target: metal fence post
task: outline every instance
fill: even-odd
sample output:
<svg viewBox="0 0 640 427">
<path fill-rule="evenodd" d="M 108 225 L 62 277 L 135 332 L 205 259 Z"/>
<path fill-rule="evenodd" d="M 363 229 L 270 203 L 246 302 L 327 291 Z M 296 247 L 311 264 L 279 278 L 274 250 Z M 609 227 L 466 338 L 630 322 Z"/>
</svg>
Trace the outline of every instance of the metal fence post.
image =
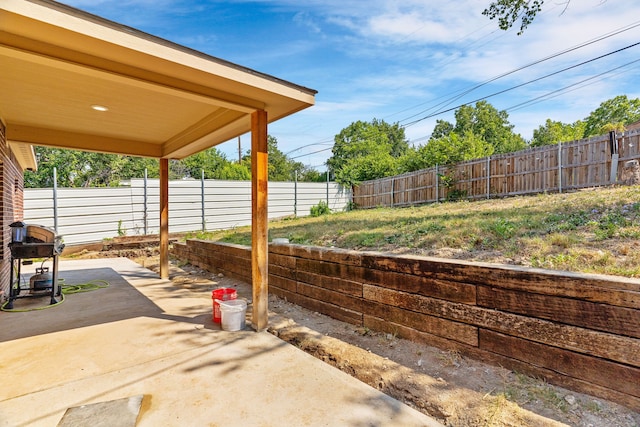
<svg viewBox="0 0 640 427">
<path fill-rule="evenodd" d="M 58 234 L 58 216 L 57 183 L 57 169 L 55 166 L 53 169 L 53 207 L 54 225 L 54 229 Z"/>
<path fill-rule="evenodd" d="M 487 173 L 486 193 L 486 198 L 489 199 L 490 199 L 490 177 L 491 179 L 490 170 L 490 162 L 491 158 L 490 155 L 487 159 L 486 169 Z"/>
<path fill-rule="evenodd" d="M 205 232 L 206 230 L 205 209 L 205 176 L 204 169 L 201 169 L 201 221 L 202 231 Z"/>
<path fill-rule="evenodd" d="M 559 193 L 562 193 L 562 160 L 561 156 L 562 152 L 562 143 L 561 140 L 558 144 L 558 185 Z"/>
<path fill-rule="evenodd" d="M 391 188 L 391 207 L 394 207 L 395 205 L 395 177 L 392 177 Z"/>
<path fill-rule="evenodd" d="M 144 171 L 143 192 L 143 221 L 144 235 L 148 235 L 148 172 L 146 167 Z"/>
<path fill-rule="evenodd" d="M 439 171 L 438 164 L 436 164 L 435 167 L 435 174 L 436 184 L 435 182 L 436 190 L 436 203 L 440 202 L 439 201 Z"/>
<path fill-rule="evenodd" d="M 617 181 L 617 174 L 619 158 L 619 144 L 616 133 L 615 131 L 609 131 L 609 139 L 611 155 L 610 180 L 610 184 L 615 184 Z"/>
<path fill-rule="evenodd" d="M 294 172 L 294 217 L 297 217 L 297 189 L 298 177 L 298 173 L 296 169 Z"/>
<path fill-rule="evenodd" d="M 326 175 L 327 176 L 326 183 L 326 201 L 328 207 L 329 205 L 329 186 L 330 174 L 329 170 L 327 170 Z"/>
</svg>

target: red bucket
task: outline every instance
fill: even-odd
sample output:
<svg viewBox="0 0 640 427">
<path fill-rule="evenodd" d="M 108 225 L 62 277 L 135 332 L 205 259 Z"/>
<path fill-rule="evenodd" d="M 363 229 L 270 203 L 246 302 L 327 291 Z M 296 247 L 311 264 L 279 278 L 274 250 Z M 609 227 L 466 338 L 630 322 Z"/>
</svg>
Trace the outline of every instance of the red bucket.
<svg viewBox="0 0 640 427">
<path fill-rule="evenodd" d="M 212 291 L 213 307 L 213 321 L 216 323 L 221 323 L 221 313 L 220 306 L 215 300 L 227 301 L 228 300 L 237 300 L 237 293 L 235 289 L 227 288 L 219 288 Z"/>
</svg>

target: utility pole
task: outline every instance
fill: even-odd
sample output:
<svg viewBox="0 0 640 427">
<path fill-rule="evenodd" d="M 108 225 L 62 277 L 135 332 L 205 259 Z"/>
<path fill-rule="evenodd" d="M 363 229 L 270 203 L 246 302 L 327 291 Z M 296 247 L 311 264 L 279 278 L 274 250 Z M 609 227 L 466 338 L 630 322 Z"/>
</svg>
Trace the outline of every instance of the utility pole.
<svg viewBox="0 0 640 427">
<path fill-rule="evenodd" d="M 241 138 L 242 137 L 238 136 L 238 164 L 240 164 L 242 159 L 241 148 Z"/>
</svg>

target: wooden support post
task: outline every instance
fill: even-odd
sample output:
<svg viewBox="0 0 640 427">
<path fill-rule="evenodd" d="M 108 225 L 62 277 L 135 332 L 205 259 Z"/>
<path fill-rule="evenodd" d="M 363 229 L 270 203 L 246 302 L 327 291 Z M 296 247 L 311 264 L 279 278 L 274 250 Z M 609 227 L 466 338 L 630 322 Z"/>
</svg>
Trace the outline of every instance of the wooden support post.
<svg viewBox="0 0 640 427">
<path fill-rule="evenodd" d="M 259 110 L 251 114 L 251 130 L 252 134 L 251 143 L 252 193 L 252 250 L 251 254 L 253 303 L 252 322 L 256 332 L 266 329 L 268 322 L 268 214 L 267 206 L 268 174 L 267 127 L 267 111 Z"/>
<path fill-rule="evenodd" d="M 169 255 L 168 246 L 169 242 L 168 211 L 168 159 L 162 158 L 159 160 L 160 182 L 160 278 L 165 279 L 169 278 Z"/>
</svg>

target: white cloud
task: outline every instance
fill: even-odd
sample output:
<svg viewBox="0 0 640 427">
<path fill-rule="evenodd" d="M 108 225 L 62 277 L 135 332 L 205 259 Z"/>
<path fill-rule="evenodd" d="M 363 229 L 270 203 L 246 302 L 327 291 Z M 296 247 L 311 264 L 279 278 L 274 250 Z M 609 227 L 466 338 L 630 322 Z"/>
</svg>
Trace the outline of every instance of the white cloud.
<svg viewBox="0 0 640 427">
<path fill-rule="evenodd" d="M 91 9 L 95 13 L 108 12 L 111 18 L 173 40 L 255 69 L 317 89 L 317 105 L 271 126 L 282 145 L 293 147 L 330 139 L 353 121 L 380 118 L 390 121 L 422 117 L 444 106 L 443 101 L 451 98 L 447 108 L 514 86 L 628 45 L 640 41 L 640 27 L 504 77 L 457 99 L 455 95 L 491 78 L 634 23 L 640 15 L 640 3 L 630 0 L 572 0 L 565 11 L 565 1 L 546 1 L 542 12 L 521 37 L 516 35 L 517 28 L 506 32 L 498 30 L 497 23 L 480 14 L 490 0 L 427 1 L 423 0 L 351 0 L 212 0 L 205 2 L 194 0 L 69 0 L 70 4 Z M 637 97 L 638 66 L 625 73 L 599 80 L 558 97 L 508 113 L 516 131 L 527 137 L 547 118 L 568 122 L 582 119 L 602 102 L 620 94 Z M 496 108 L 503 109 L 561 88 L 639 57 L 640 46 L 572 71 L 566 72 L 489 99 Z M 272 37 L 255 37 L 255 29 L 246 24 L 256 8 L 269 15 L 264 25 L 272 25 L 277 33 Z M 437 119 L 454 120 L 451 112 L 419 122 L 405 130 L 409 139 L 419 139 L 430 133 Z M 219 7 L 229 8 L 238 5 L 237 15 L 229 18 L 229 24 L 215 14 Z M 198 21 L 199 26 L 189 27 L 189 17 Z M 239 19 L 244 25 L 237 25 L 232 19 Z M 229 35 L 235 37 L 229 45 Z"/>
<path fill-rule="evenodd" d="M 294 23 L 302 27 L 307 28 L 311 32 L 317 34 L 322 33 L 320 24 L 314 20 L 314 19 L 309 13 L 305 12 L 299 12 L 294 15 L 293 20 Z"/>
</svg>

